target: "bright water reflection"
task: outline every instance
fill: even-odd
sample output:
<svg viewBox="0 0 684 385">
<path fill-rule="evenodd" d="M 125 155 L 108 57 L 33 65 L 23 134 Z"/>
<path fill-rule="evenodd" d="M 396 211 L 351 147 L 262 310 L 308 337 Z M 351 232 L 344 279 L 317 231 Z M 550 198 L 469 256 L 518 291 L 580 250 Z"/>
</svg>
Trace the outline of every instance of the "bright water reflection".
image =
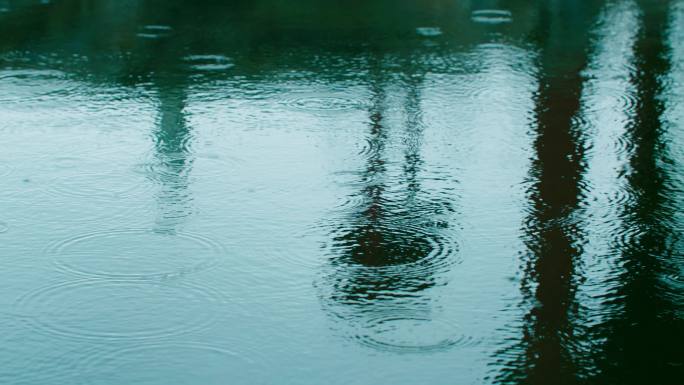
<svg viewBox="0 0 684 385">
<path fill-rule="evenodd" d="M 0 178 L 1 325 L 0 382 L 11 384 L 580 384 L 679 384 L 684 375 L 683 193 L 684 2 L 678 1 L 454 1 L 289 2 L 269 0 L 227 2 L 39 0 L 0 0 Z"/>
</svg>

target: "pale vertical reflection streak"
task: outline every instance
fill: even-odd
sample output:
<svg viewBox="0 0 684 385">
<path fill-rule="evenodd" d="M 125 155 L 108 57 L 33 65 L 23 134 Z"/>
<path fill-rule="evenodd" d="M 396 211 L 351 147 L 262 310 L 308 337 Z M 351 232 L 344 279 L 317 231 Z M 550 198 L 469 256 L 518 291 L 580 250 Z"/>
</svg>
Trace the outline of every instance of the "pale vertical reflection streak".
<svg viewBox="0 0 684 385">
<path fill-rule="evenodd" d="M 523 48 L 503 43 L 489 43 L 476 46 L 468 55 L 465 66 L 476 70 L 465 74 L 436 74 L 428 75 L 424 112 L 426 122 L 439 122 L 439 116 L 459 116 L 459 120 L 440 123 L 426 130 L 425 137 L 427 142 L 444 144 L 436 151 L 425 152 L 425 163 L 434 165 L 445 163 L 458 184 L 458 214 L 452 221 L 451 227 L 458 230 L 460 263 L 450 270 L 448 285 L 438 290 L 435 296 L 440 297 L 440 312 L 460 327 L 459 333 L 469 336 L 483 344 L 495 343 L 501 324 L 512 324 L 520 320 L 520 310 L 509 305 L 520 300 L 516 289 L 517 254 L 524 246 L 520 239 L 519 226 L 525 215 L 525 186 L 533 138 L 527 130 L 534 115 L 534 95 L 538 87 L 536 77 L 535 54 Z M 487 369 L 483 365 L 489 352 L 481 347 L 477 349 L 470 349 L 459 364 L 476 371 L 478 377 L 485 377 Z M 479 295 L 466 295 L 475 292 Z"/>
<path fill-rule="evenodd" d="M 153 162 L 156 164 L 150 176 L 158 183 L 157 204 L 158 210 L 155 229 L 160 232 L 174 233 L 192 212 L 192 198 L 189 192 L 190 183 L 189 176 L 194 159 L 189 145 L 194 136 L 185 118 L 186 92 L 181 84 L 171 88 L 160 87 L 158 91 L 160 103 L 159 107 L 160 111 L 158 126 L 153 133 L 154 147 Z"/>
<path fill-rule="evenodd" d="M 584 254 L 582 258 L 584 282 L 578 287 L 576 302 L 580 304 L 578 326 L 585 331 L 603 321 L 605 309 L 602 299 L 616 283 L 609 278 L 617 276 L 621 269 L 616 260 L 610 241 L 622 224 L 621 214 L 624 201 L 630 197 L 624 171 L 629 160 L 630 144 L 624 139 L 630 123 L 633 119 L 636 96 L 636 91 L 630 81 L 634 71 L 634 43 L 640 27 L 638 9 L 632 0 L 609 4 L 605 9 L 595 33 L 595 48 L 586 72 L 587 79 L 582 98 L 580 120 L 589 141 L 588 165 L 586 179 L 589 195 L 584 208 L 587 233 Z M 576 351 L 588 352 L 600 342 L 584 338 L 577 340 Z M 584 370 L 593 370 L 592 365 L 585 365 Z M 577 359 L 582 360 L 586 355 L 581 354 Z"/>
<path fill-rule="evenodd" d="M 681 103 L 684 99 L 684 0 L 672 4 L 670 11 L 670 21 L 667 44 L 670 52 L 670 70 L 665 79 L 665 85 L 663 93 L 664 105 L 665 139 L 668 162 L 665 166 L 670 177 L 670 185 L 674 216 L 671 220 L 679 231 L 680 236 L 673 239 L 670 274 L 664 278 L 664 284 L 670 288 L 672 293 L 680 292 L 684 285 L 684 235 L 684 210 L 680 209 L 684 206 L 684 178 L 679 171 L 684 169 L 684 103 Z M 680 294 L 674 301 L 680 312 L 679 317 L 684 317 L 684 295 Z"/>
</svg>

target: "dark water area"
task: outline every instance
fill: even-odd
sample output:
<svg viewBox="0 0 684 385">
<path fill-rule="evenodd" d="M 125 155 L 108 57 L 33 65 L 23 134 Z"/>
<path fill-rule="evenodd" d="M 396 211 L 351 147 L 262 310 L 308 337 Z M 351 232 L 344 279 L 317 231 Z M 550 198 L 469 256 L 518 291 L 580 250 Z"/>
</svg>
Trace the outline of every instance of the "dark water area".
<svg viewBox="0 0 684 385">
<path fill-rule="evenodd" d="M 684 0 L 551 1 L 372 0 L 356 1 L 0 0 L 0 384 L 328 384 L 517 384 L 676 385 L 684 382 Z"/>
</svg>

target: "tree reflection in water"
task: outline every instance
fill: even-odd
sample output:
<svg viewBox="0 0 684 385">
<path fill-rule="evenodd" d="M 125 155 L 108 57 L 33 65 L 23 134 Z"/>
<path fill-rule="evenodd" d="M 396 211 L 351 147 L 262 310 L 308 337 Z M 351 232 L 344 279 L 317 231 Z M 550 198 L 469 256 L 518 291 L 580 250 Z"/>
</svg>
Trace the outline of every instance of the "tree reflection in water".
<svg viewBox="0 0 684 385">
<path fill-rule="evenodd" d="M 604 300 L 609 316 L 593 330 L 592 339 L 603 342 L 591 354 L 598 370 L 591 383 L 600 384 L 641 384 L 645 383 L 676 384 L 684 377 L 684 355 L 681 350 L 684 339 L 684 314 L 682 310 L 681 294 L 682 286 L 667 278 L 674 271 L 681 271 L 683 266 L 682 251 L 677 242 L 682 233 L 673 220 L 676 209 L 674 183 L 677 177 L 668 165 L 673 163 L 664 135 L 669 127 L 663 123 L 664 102 L 662 98 L 664 77 L 672 64 L 666 46 L 667 30 L 671 2 L 665 1 L 655 5 L 649 2 L 639 2 L 642 9 L 642 28 L 635 44 L 636 68 L 632 82 L 636 88 L 638 98 L 633 119 L 630 123 L 625 137 L 634 147 L 624 171 L 627 175 L 628 199 L 621 210 L 622 226 L 611 242 L 622 270 L 612 278 L 618 283 L 615 288 Z"/>
<path fill-rule="evenodd" d="M 333 224 L 329 264 L 319 284 L 323 305 L 342 329 L 349 330 L 350 337 L 376 349 L 400 352 L 421 352 L 447 349 L 456 342 L 449 336 L 439 335 L 445 332 L 433 319 L 432 302 L 427 293 L 432 288 L 444 283 L 439 276 L 454 261 L 457 245 L 442 232 L 447 226 L 444 216 L 454 210 L 446 192 L 425 190 L 421 184 L 421 145 L 424 126 L 421 109 L 421 85 L 424 75 L 417 73 L 401 74 L 406 91 L 403 107 L 406 129 L 401 145 L 403 149 L 399 172 L 391 168 L 396 165 L 389 161 L 394 130 L 388 118 L 388 98 L 385 87 L 386 69 L 382 68 L 382 59 L 376 55 L 371 60 L 370 90 L 371 98 L 369 110 L 367 146 L 364 151 L 364 169 L 357 173 L 359 179 L 353 183 L 360 191 L 348 200 L 355 203 L 338 223 Z M 416 334 L 419 330 L 428 331 L 427 335 L 420 333 Z"/>
<path fill-rule="evenodd" d="M 573 120 L 579 112 L 583 83 L 582 70 L 586 67 L 589 42 L 589 28 L 597 12 L 594 3 L 580 10 L 568 3 L 555 4 L 543 4 L 540 10 L 539 27 L 532 37 L 540 49 L 538 78 L 539 90 L 536 98 L 534 155 L 530 178 L 528 215 L 522 231 L 527 250 L 523 255 L 520 291 L 523 297 L 522 307 L 527 309 L 523 321 L 520 339 L 507 349 L 497 352 L 496 362 L 503 363 L 503 370 L 495 376 L 498 383 L 548 384 L 551 378 L 556 384 L 574 383 L 576 372 L 572 338 L 574 327 L 575 292 L 581 279 L 579 268 L 581 262 L 583 235 L 579 210 L 586 193 L 582 180 L 586 166 L 584 136 Z M 569 31 L 580 34 L 566 44 L 561 43 Z"/>
</svg>

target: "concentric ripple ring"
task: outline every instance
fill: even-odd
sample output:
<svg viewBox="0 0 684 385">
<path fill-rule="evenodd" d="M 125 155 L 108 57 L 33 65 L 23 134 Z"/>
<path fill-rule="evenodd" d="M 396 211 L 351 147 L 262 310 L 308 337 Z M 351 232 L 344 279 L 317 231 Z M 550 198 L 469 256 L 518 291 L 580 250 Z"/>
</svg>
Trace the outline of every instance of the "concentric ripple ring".
<svg viewBox="0 0 684 385">
<path fill-rule="evenodd" d="M 73 274 L 81 276 L 132 280 L 137 279 L 165 279 L 182 276 L 216 267 L 225 255 L 225 250 L 220 243 L 200 235 L 188 233 L 163 233 L 140 229 L 123 229 L 89 233 L 80 235 L 58 242 L 47 249 L 46 253 L 52 258 L 58 269 Z"/>
<path fill-rule="evenodd" d="M 215 323 L 217 312 L 211 307 L 219 303 L 225 303 L 223 297 L 213 290 L 188 283 L 175 281 L 170 284 L 139 281 L 123 281 L 79 280 L 44 287 L 23 296 L 15 304 L 17 312 L 24 315 L 32 327 L 37 331 L 48 336 L 74 340 L 84 339 L 101 341 L 120 340 L 139 340 L 154 339 L 194 332 L 208 328 Z M 161 316 L 173 313 L 173 317 Z"/>
</svg>

